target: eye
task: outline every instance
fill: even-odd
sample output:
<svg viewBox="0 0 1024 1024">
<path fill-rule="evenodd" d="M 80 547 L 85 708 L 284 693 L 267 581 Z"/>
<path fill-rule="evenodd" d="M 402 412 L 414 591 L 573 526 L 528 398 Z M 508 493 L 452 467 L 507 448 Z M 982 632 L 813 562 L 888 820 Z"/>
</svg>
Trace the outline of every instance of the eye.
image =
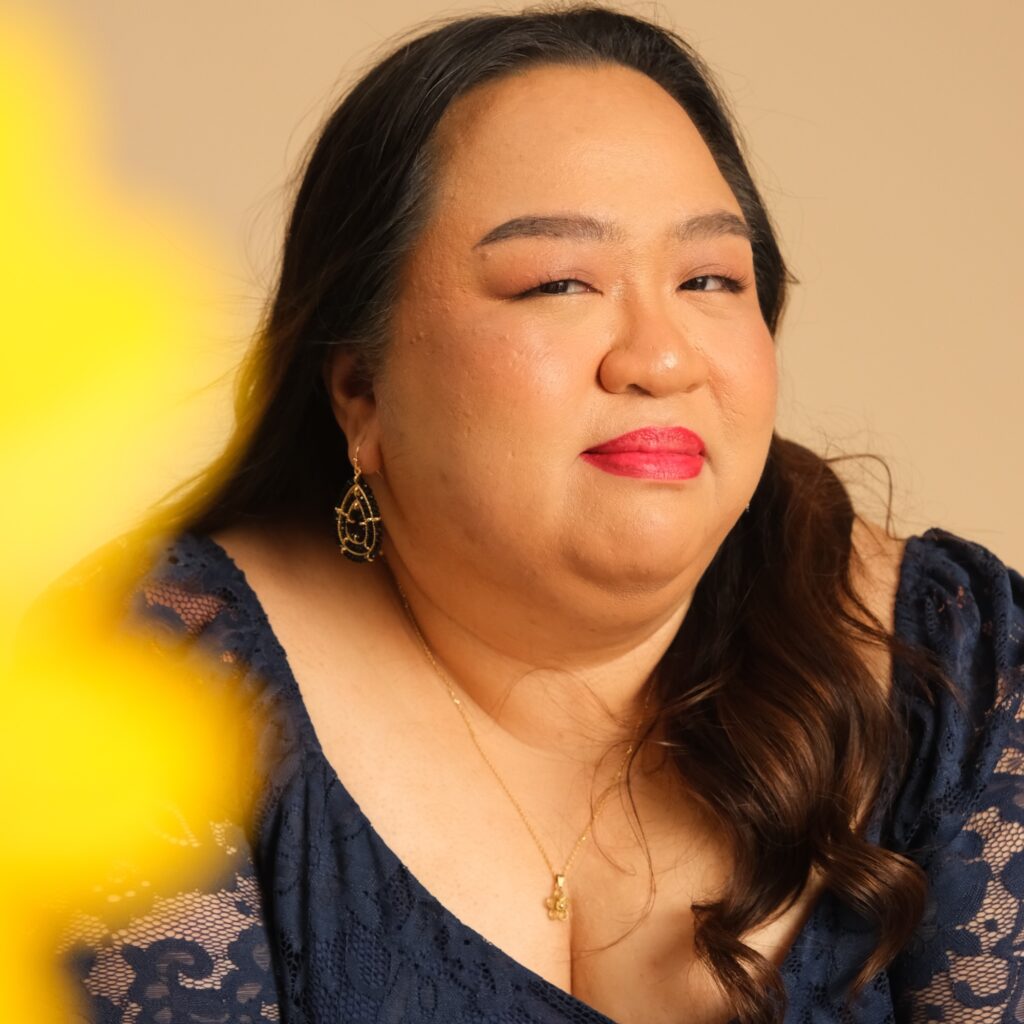
<svg viewBox="0 0 1024 1024">
<path fill-rule="evenodd" d="M 744 283 L 734 278 L 722 275 L 700 275 L 685 282 L 679 287 L 684 290 L 740 292 L 744 290 Z"/>
<path fill-rule="evenodd" d="M 742 292 L 747 285 L 744 281 L 724 275 L 713 275 L 707 274 L 692 278 L 680 285 L 680 289 L 705 292 L 721 291 L 732 293 Z M 580 290 L 570 291 L 570 286 L 579 285 L 582 291 L 592 290 L 585 283 L 577 279 L 558 279 L 541 283 L 515 297 L 524 298 L 536 295 L 552 295 L 581 294 Z"/>
<path fill-rule="evenodd" d="M 580 285 L 584 290 L 589 290 L 589 287 L 577 279 L 558 279 L 543 283 L 520 294 L 516 298 L 524 298 L 533 295 L 548 295 L 579 294 L 579 292 L 570 292 L 567 287 L 574 284 Z"/>
</svg>

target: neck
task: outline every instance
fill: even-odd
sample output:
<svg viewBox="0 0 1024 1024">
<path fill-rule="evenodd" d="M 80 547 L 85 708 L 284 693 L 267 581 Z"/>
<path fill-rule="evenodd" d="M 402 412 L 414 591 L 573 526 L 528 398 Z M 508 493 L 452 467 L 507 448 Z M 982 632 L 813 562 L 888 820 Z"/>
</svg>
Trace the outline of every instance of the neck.
<svg viewBox="0 0 1024 1024">
<path fill-rule="evenodd" d="M 544 653 L 551 648 L 552 622 L 548 617 L 542 630 L 531 630 L 526 622 L 494 621 L 490 630 L 452 614 L 408 573 L 407 568 L 393 557 L 388 562 L 398 605 L 404 608 L 410 639 L 420 650 L 425 670 L 441 677 L 479 720 L 534 753 L 559 762 L 598 764 L 614 745 L 631 743 L 648 700 L 653 673 L 672 640 L 689 605 L 689 597 L 659 617 L 633 625 L 613 634 L 568 629 L 564 642 L 554 644 L 557 656 Z"/>
</svg>

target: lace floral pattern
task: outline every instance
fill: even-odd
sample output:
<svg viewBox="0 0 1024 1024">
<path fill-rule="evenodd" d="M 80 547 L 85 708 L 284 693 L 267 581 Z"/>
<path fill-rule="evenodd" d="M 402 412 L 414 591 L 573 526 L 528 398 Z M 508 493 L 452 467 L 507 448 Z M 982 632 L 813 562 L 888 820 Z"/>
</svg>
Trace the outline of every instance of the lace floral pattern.
<svg viewBox="0 0 1024 1024">
<path fill-rule="evenodd" d="M 58 951 L 79 986 L 86 1018 L 107 1024 L 206 1024 L 277 1024 L 280 1020 L 272 952 L 263 916 L 262 888 L 255 869 L 246 815 L 240 801 L 234 817 L 213 821 L 189 821 L 181 810 L 170 806 L 153 829 L 169 849 L 167 862 L 154 882 L 126 861 L 94 888 L 103 911 L 79 912 L 71 918 Z M 258 702 L 241 637 L 230 634 L 229 595 L 220 594 L 189 557 L 171 547 L 160 560 L 161 570 L 138 582 L 127 613 L 134 629 L 142 625 L 155 658 L 165 652 L 184 657 L 186 670 L 205 686 L 241 689 L 254 712 Z M 105 570 L 93 564 L 83 576 L 69 580 L 67 585 L 89 587 L 93 576 Z M 110 559 L 119 558 L 119 548 L 113 547 Z"/>
<path fill-rule="evenodd" d="M 965 709 L 947 700 L 936 711 L 918 700 L 911 717 L 919 742 L 909 777 L 929 780 L 915 808 L 907 798 L 897 809 L 896 839 L 909 843 L 930 877 L 928 909 L 913 943 L 895 963 L 891 974 L 900 981 L 902 1018 L 910 1022 L 952 1020 L 966 1024 L 995 1024 L 1024 1020 L 1024 652 L 1024 586 L 1020 578 L 983 549 L 932 530 L 932 552 L 905 615 L 915 617 L 920 640 L 941 656 L 945 668 L 963 690 Z"/>
<path fill-rule="evenodd" d="M 183 1021 L 216 1021 L 225 1024 L 268 1024 L 279 1020 L 270 951 L 261 917 L 259 888 L 249 862 L 244 861 L 227 875 L 221 872 L 219 885 L 209 891 L 192 890 L 148 899 L 145 909 L 138 907 L 123 927 L 111 931 L 109 917 L 78 915 L 67 937 L 68 952 L 97 1020 L 144 1024 Z M 135 890 L 126 888 L 120 896 L 130 898 Z"/>
<path fill-rule="evenodd" d="M 136 610 L 167 633 L 212 651 L 237 672 L 248 702 L 264 723 L 257 740 L 266 770 L 259 813 L 247 834 L 230 823 L 215 823 L 203 834 L 224 853 L 220 881 L 197 890 L 151 898 L 115 934 L 95 920 L 80 919 L 74 936 L 75 966 L 98 1021 L 171 1023 L 281 1021 L 287 1024 L 384 1022 L 611 1024 L 609 1018 L 533 973 L 459 921 L 422 887 L 373 829 L 322 755 L 286 659 L 255 596 L 226 554 L 210 539 L 186 534 L 173 541 L 136 592 Z M 788 997 L 787 1024 L 951 1021 L 990 1024 L 1024 1020 L 1024 581 L 984 549 L 934 529 L 907 544 L 896 608 L 896 629 L 902 638 L 935 652 L 965 698 L 962 705 L 945 693 L 931 704 L 899 670 L 894 674 L 893 707 L 907 720 L 913 759 L 897 791 L 874 811 L 869 839 L 917 859 L 929 876 L 929 910 L 906 950 L 847 1007 L 845 989 L 874 941 L 869 927 L 827 893 L 821 897 L 782 966 Z"/>
</svg>

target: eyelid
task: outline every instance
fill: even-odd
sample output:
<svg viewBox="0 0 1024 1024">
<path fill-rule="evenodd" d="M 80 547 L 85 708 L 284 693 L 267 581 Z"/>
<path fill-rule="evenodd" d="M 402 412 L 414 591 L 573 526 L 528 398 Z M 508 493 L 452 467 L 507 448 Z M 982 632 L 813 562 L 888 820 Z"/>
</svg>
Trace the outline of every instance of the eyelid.
<svg viewBox="0 0 1024 1024">
<path fill-rule="evenodd" d="M 589 290 L 594 290 L 586 282 L 580 279 L 571 277 L 569 278 L 553 278 L 542 281 L 527 290 L 516 295 L 515 298 L 520 299 L 530 297 L 534 295 L 545 297 L 555 297 L 566 294 L 581 294 L 579 293 L 573 293 L 557 292 L 547 293 L 539 291 L 539 289 L 549 285 L 564 283 L 577 283 L 582 285 Z"/>
<path fill-rule="evenodd" d="M 748 282 L 743 278 L 739 278 L 726 274 L 705 273 L 696 275 L 681 284 L 680 289 L 685 284 L 695 281 L 705 279 L 715 279 L 723 283 L 721 287 L 712 291 L 722 291 L 730 293 L 739 293 L 746 289 Z M 694 291 L 704 291 L 704 289 L 687 289 Z"/>
<path fill-rule="evenodd" d="M 749 286 L 746 278 L 739 278 L 726 274 L 719 274 L 708 272 L 688 278 L 679 285 L 680 290 L 685 285 L 695 281 L 707 279 L 714 279 L 721 282 L 721 287 L 709 290 L 712 292 L 741 293 Z M 582 293 L 558 292 L 541 292 L 541 288 L 551 285 L 565 283 L 579 283 L 589 290 L 594 290 L 581 279 L 571 278 L 554 278 L 542 281 L 529 289 L 516 295 L 515 299 L 521 299 L 533 296 L 555 297 L 561 295 Z M 706 289 L 684 289 L 689 291 L 702 292 L 710 291 Z"/>
</svg>

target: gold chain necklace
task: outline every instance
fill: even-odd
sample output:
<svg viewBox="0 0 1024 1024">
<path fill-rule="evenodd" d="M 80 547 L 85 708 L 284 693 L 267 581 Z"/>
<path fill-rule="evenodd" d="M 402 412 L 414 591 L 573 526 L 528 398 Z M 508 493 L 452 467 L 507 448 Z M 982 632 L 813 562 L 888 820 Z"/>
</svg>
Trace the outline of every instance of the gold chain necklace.
<svg viewBox="0 0 1024 1024">
<path fill-rule="evenodd" d="M 428 661 L 448 692 L 450 698 L 463 719 L 471 739 L 480 755 L 519 815 L 543 858 L 553 879 L 552 893 L 544 901 L 549 920 L 567 921 L 570 906 L 566 883 L 566 876 L 580 849 L 590 833 L 596 820 L 606 801 L 618 784 L 634 749 L 640 722 L 636 726 L 633 737 L 620 764 L 612 785 L 602 794 L 592 812 L 587 826 L 577 839 L 567 860 L 561 871 L 556 870 L 526 813 L 481 745 L 462 701 L 457 695 L 450 677 L 437 660 L 422 633 L 403 590 L 396 580 L 395 581 L 406 614 Z M 646 712 L 650 695 L 649 687 L 640 720 Z"/>
</svg>

